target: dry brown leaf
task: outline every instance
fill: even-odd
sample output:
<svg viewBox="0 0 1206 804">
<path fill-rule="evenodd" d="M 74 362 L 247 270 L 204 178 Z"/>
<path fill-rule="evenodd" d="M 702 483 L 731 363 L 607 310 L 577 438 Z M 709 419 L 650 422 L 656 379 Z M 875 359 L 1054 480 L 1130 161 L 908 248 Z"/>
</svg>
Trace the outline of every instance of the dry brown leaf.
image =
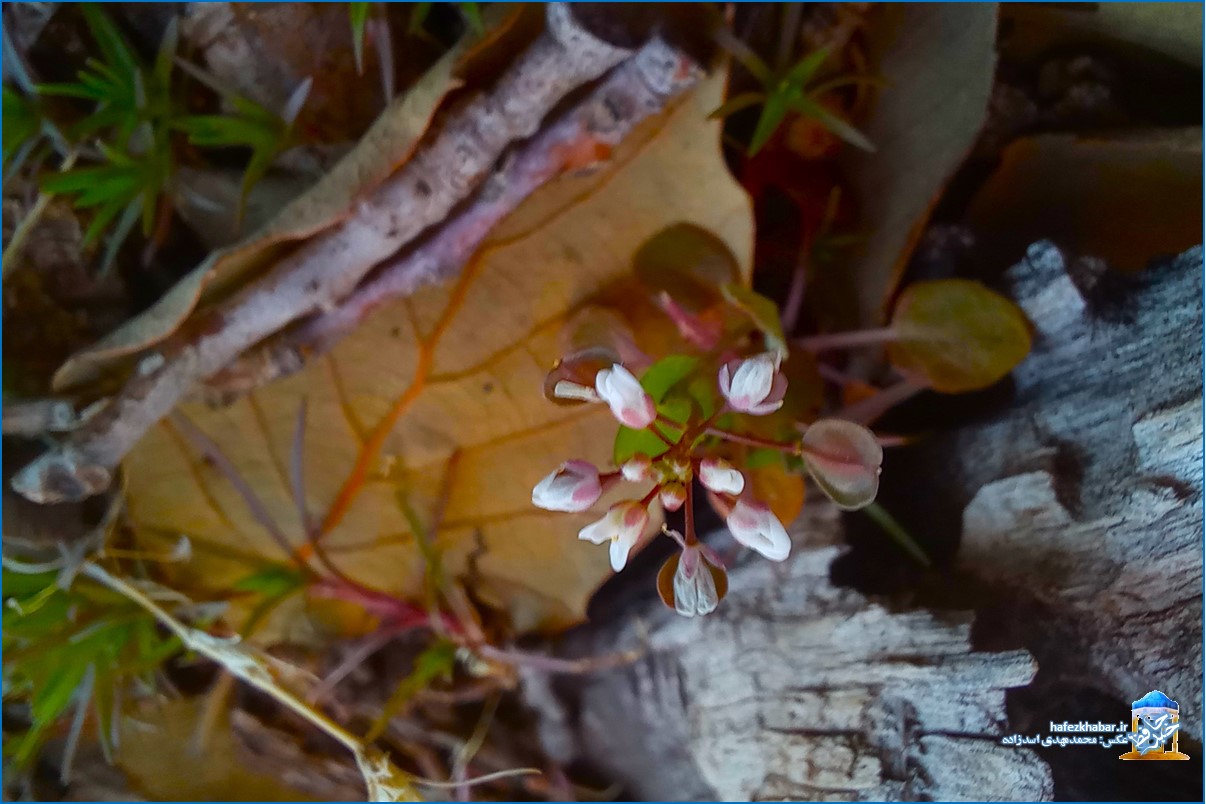
<svg viewBox="0 0 1206 804">
<path fill-rule="evenodd" d="M 605 499 L 594 514 L 552 514 L 531 507 L 531 486 L 568 456 L 608 464 L 617 425 L 602 406 L 567 408 L 547 403 L 541 392 L 544 376 L 560 353 L 561 326 L 573 310 L 630 275 L 632 256 L 643 242 L 666 226 L 687 221 L 716 233 L 739 258 L 742 276 L 749 279 L 753 220 L 748 199 L 731 178 L 719 151 L 719 124 L 705 119 L 722 97 L 725 75 L 719 70 L 693 93 L 637 129 L 598 173 L 563 177 L 537 193 L 501 226 L 453 285 L 424 290 L 375 314 L 329 355 L 300 374 L 272 385 L 221 411 L 186 405 L 184 413 L 226 452 L 286 531 L 300 542 L 301 526 L 291 498 L 287 467 L 298 406 L 307 399 L 306 482 L 308 506 L 329 525 L 325 543 L 337 563 L 358 580 L 397 594 L 420 597 L 420 555 L 397 502 L 403 492 L 423 517 L 431 513 L 451 455 L 459 452 L 439 541 L 448 573 L 468 576 L 476 594 L 508 611 L 517 631 L 559 629 L 581 619 L 589 594 L 610 572 L 606 551 L 576 539 L 577 530 L 605 509 Z M 220 590 L 248 571 L 256 556 L 278 560 L 279 552 L 224 478 L 200 460 L 168 422 L 150 432 L 128 459 L 130 514 L 142 538 L 187 532 L 194 540 L 195 557 L 175 583 Z"/>
<path fill-rule="evenodd" d="M 984 252 L 1004 267 L 1023 257 L 1027 245 L 1039 239 L 1050 239 L 1078 254 L 1100 257 L 1116 269 L 1139 270 L 1155 257 L 1179 253 L 1201 241 L 1203 208 L 1202 133 L 1201 128 L 1145 131 L 1089 137 L 1070 135 L 1043 135 L 1017 141 L 1005 150 L 1001 165 L 972 200 L 966 219 L 980 238 Z"/>
<path fill-rule="evenodd" d="M 306 800 L 302 793 L 287 786 L 279 778 L 255 772 L 242 761 L 225 713 L 218 723 L 204 731 L 206 738 L 204 752 L 194 752 L 193 747 L 202 729 L 202 701 L 198 699 L 176 699 L 148 705 L 118 720 L 121 726 L 120 749 L 115 759 L 135 790 L 152 800 L 203 801 L 243 800 L 252 801 L 283 801 Z"/>
<path fill-rule="evenodd" d="M 461 84 L 456 74 L 468 57 L 477 58 L 482 45 L 466 38 L 441 58 L 405 95 L 394 100 L 349 154 L 307 192 L 295 200 L 261 230 L 229 248 L 216 251 L 179 282 L 152 307 L 67 361 L 54 376 L 55 389 L 68 389 L 88 383 L 130 356 L 151 346 L 174 332 L 199 304 L 222 298 L 267 268 L 299 243 L 351 216 L 355 202 L 377 186 L 409 158 L 446 95 Z M 500 8 L 493 16 L 495 30 L 513 24 L 517 15 Z"/>
<path fill-rule="evenodd" d="M 1165 54 L 1192 66 L 1200 67 L 1202 63 L 1203 5 L 1195 2 L 1113 2 L 1062 5 L 1048 4 L 1007 4 L 1002 7 L 1002 17 L 1013 29 L 1008 39 L 1007 52 L 1012 57 L 1025 59 L 1071 43 L 1085 44 L 1103 39 L 1139 45 Z"/>
<path fill-rule="evenodd" d="M 974 143 L 984 120 L 994 76 L 997 3 L 919 4 L 880 5 L 868 31 L 877 71 L 887 82 L 862 130 L 877 148 L 875 154 L 849 153 L 849 173 L 857 192 L 866 239 L 853 265 L 852 291 L 857 297 L 860 326 L 875 326 L 883 323 L 891 294 L 942 190 Z"/>
</svg>

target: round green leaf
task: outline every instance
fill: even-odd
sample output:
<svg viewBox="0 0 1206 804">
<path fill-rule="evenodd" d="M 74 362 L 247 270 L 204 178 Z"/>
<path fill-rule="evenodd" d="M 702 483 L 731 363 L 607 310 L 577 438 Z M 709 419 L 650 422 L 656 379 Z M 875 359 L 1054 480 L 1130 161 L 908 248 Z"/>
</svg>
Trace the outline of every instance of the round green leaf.
<svg viewBox="0 0 1206 804">
<path fill-rule="evenodd" d="M 708 308 L 721 300 L 720 286 L 740 280 L 740 271 L 736 259 L 725 243 L 714 234 L 693 224 L 679 223 L 662 230 L 644 243 L 633 257 L 634 272 L 641 282 L 652 289 L 669 293 L 672 298 L 687 309 L 696 312 Z"/>
<path fill-rule="evenodd" d="M 882 449 L 872 432 L 860 424 L 839 419 L 824 419 L 811 424 L 802 439 L 803 460 L 810 474 L 825 494 L 844 510 L 856 510 L 870 504 L 877 494 L 883 454 Z"/>
<path fill-rule="evenodd" d="M 892 325 L 896 338 L 888 347 L 888 356 L 895 367 L 908 377 L 943 393 L 960 393 L 985 388 L 1003 378 L 1028 354 L 1031 344 L 1030 326 L 1024 315 L 1011 301 L 973 281 L 952 279 L 914 283 L 903 292 L 895 308 Z"/>
<path fill-rule="evenodd" d="M 641 375 L 641 385 L 657 404 L 658 413 L 670 420 L 682 424 L 689 419 L 692 409 L 691 401 L 686 395 L 667 398 L 669 392 L 692 373 L 698 363 L 698 358 L 682 355 L 672 355 L 657 361 Z M 669 449 L 668 445 L 650 429 L 637 430 L 620 425 L 613 448 L 613 459 L 617 467 L 641 452 L 651 457 L 659 456 Z M 650 427 L 658 427 L 665 436 L 675 443 L 683 436 L 683 428 L 672 428 L 656 423 Z"/>
<path fill-rule="evenodd" d="M 777 351 L 784 357 L 788 352 L 777 305 L 770 299 L 737 282 L 729 282 L 722 287 L 723 296 L 732 304 L 746 314 L 757 328 L 763 333 L 767 349 Z"/>
</svg>

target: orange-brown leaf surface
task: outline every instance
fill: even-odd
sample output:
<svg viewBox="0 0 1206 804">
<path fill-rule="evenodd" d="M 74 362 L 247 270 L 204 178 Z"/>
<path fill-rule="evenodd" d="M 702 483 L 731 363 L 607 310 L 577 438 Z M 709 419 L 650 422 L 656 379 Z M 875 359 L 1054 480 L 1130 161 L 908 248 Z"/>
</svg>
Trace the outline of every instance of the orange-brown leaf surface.
<svg viewBox="0 0 1206 804">
<path fill-rule="evenodd" d="M 285 531 L 300 544 L 303 529 L 290 493 L 289 458 L 298 409 L 306 399 L 309 412 L 305 438 L 305 496 L 333 560 L 357 580 L 406 597 L 421 597 L 421 557 L 398 500 L 403 494 L 423 518 L 432 516 L 451 455 L 457 455 L 443 520 L 436 535 L 447 573 L 464 577 L 479 597 L 507 612 L 516 631 L 560 629 L 582 618 L 588 596 L 610 572 L 606 551 L 576 539 L 577 529 L 602 513 L 614 493 L 585 515 L 547 513 L 531 506 L 531 486 L 566 458 L 580 457 L 604 466 L 610 459 L 616 424 L 603 406 L 563 407 L 548 403 L 540 392 L 544 376 L 560 353 L 565 319 L 598 294 L 625 287 L 636 250 L 646 239 L 675 222 L 693 223 L 714 233 L 738 256 L 742 275 L 748 282 L 753 222 L 748 200 L 726 171 L 719 147 L 719 125 L 705 117 L 720 102 L 725 75 L 721 70 L 668 111 L 639 127 L 598 172 L 561 178 L 537 193 L 500 227 L 456 280 L 380 310 L 331 353 L 302 371 L 219 411 L 191 405 L 181 411 L 224 450 Z M 141 538 L 188 533 L 196 554 L 175 582 L 220 592 L 260 561 L 283 558 L 229 482 L 201 459 L 168 421 L 150 432 L 127 460 L 130 515 Z"/>
</svg>

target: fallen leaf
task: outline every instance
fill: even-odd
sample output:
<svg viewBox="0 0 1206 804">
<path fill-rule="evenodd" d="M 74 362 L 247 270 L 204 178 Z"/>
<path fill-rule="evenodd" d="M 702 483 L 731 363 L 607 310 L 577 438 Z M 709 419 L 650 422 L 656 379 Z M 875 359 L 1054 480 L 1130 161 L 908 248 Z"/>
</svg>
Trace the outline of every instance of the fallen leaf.
<svg viewBox="0 0 1206 804">
<path fill-rule="evenodd" d="M 241 800 L 256 801 L 292 801 L 301 798 L 302 794 L 286 785 L 277 777 L 257 773 L 241 761 L 240 748 L 232 736 L 225 712 L 217 724 L 205 731 L 207 737 L 204 753 L 192 750 L 203 720 L 202 702 L 198 699 L 176 699 L 145 707 L 120 719 L 121 736 L 117 764 L 126 775 L 135 789 L 152 800 L 203 801 Z"/>
<path fill-rule="evenodd" d="M 1029 323 L 1019 308 L 1006 298 L 971 280 L 952 279 L 912 283 L 900 296 L 891 322 L 896 339 L 888 344 L 888 356 L 895 368 L 914 381 L 945 393 L 961 393 L 986 387 L 1000 380 L 1029 353 L 1031 342 Z"/>
<path fill-rule="evenodd" d="M 852 265 L 852 292 L 857 296 L 860 326 L 882 325 L 892 293 L 941 192 L 974 143 L 984 119 L 994 79 L 997 3 L 952 4 L 882 4 L 871 18 L 868 31 L 870 49 L 876 57 L 877 72 L 888 80 L 861 130 L 878 149 L 873 155 L 849 149 L 844 155 L 868 236 Z"/>
<path fill-rule="evenodd" d="M 223 298 L 265 270 L 299 243 L 351 216 L 355 202 L 383 182 L 399 166 L 408 159 L 446 95 L 459 85 L 458 70 L 467 69 L 472 60 L 482 57 L 478 47 L 467 38 L 447 52 L 406 94 L 391 103 L 350 153 L 308 191 L 288 205 L 267 226 L 236 245 L 214 252 L 152 306 L 91 346 L 70 358 L 55 375 L 54 388 L 65 389 L 81 386 L 120 366 L 132 355 L 150 347 L 172 334 L 199 305 Z M 500 8 L 494 25 L 505 28 L 516 17 Z"/>
<path fill-rule="evenodd" d="M 476 596 L 506 610 L 516 631 L 561 629 L 581 619 L 588 596 L 611 573 L 606 552 L 575 538 L 579 528 L 601 515 L 623 486 L 583 515 L 544 512 L 530 506 L 531 489 L 538 480 L 568 457 L 609 464 L 617 424 L 603 405 L 564 407 L 548 403 L 540 393 L 546 373 L 561 354 L 565 321 L 578 309 L 627 282 L 629 298 L 638 294 L 630 263 L 641 244 L 669 225 L 685 222 L 713 232 L 738 259 L 741 276 L 749 278 L 753 220 L 748 199 L 728 173 L 719 148 L 720 124 L 705 119 L 721 98 L 726 74 L 718 69 L 696 91 L 637 129 L 595 174 L 566 176 L 539 191 L 499 227 L 458 279 L 449 286 L 425 288 L 409 299 L 382 308 L 326 357 L 299 374 L 259 390 L 224 410 L 185 405 L 182 411 L 225 451 L 284 531 L 300 542 L 302 530 L 291 492 L 288 465 L 298 407 L 305 398 L 309 411 L 305 436 L 306 505 L 328 527 L 324 542 L 335 563 L 359 581 L 416 600 L 421 599 L 423 574 L 419 551 L 397 500 L 401 489 L 422 517 L 433 512 L 450 457 L 457 453 L 446 509 L 436 537 L 447 575 L 464 577 Z M 152 429 L 128 458 L 130 516 L 140 539 L 151 541 L 184 532 L 193 540 L 195 558 L 173 581 L 182 587 L 221 590 L 253 570 L 256 561 L 281 559 L 279 551 L 227 480 L 189 448 L 169 422 Z"/>
<path fill-rule="evenodd" d="M 1203 5 L 1199 3 L 1183 2 L 1122 2 L 1065 5 L 1031 4 L 1006 4 L 1002 6 L 1002 20 L 1009 23 L 1012 32 L 1007 40 L 1009 57 L 1022 59 L 1074 43 L 1083 44 L 1103 39 L 1140 45 L 1172 57 L 1192 66 L 1202 66 Z"/>
<path fill-rule="evenodd" d="M 1005 149 L 1001 165 L 974 197 L 965 219 L 975 231 L 983 251 L 1001 266 L 1012 264 L 1023 257 L 1029 243 L 1049 238 L 1076 254 L 1102 257 L 1110 266 L 1124 270 L 1141 270 L 1155 257 L 1179 253 L 1201 241 L 1203 209 L 1202 132 L 1201 128 L 1143 131 L 1088 137 L 1073 135 L 1042 135 L 1017 141 Z"/>
</svg>

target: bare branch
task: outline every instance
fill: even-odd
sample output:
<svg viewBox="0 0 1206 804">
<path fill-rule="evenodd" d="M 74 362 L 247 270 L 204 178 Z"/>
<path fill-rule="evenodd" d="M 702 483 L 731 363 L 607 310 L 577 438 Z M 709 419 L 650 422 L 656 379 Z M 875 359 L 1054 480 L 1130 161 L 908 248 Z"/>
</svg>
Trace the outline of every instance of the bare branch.
<svg viewBox="0 0 1206 804">
<path fill-rule="evenodd" d="M 533 136 L 548 113 L 572 90 L 595 79 L 624 59 L 630 52 L 600 41 L 578 24 L 566 3 L 549 5 L 546 30 L 499 79 L 492 93 L 478 96 L 450 115 L 444 127 L 396 174 L 356 207 L 350 218 L 306 243 L 236 295 L 206 312 L 149 356 L 110 404 L 60 446 L 46 453 L 15 476 L 11 486 L 28 499 L 42 503 L 79 500 L 107 488 L 113 469 L 149 428 L 165 416 L 197 383 L 217 372 L 247 349 L 298 319 L 333 308 L 350 294 L 372 268 L 444 218 L 479 185 L 509 144 Z"/>
<path fill-rule="evenodd" d="M 517 208 L 534 191 L 566 171 L 585 167 L 583 159 L 600 158 L 621 142 L 636 124 L 665 107 L 668 100 L 699 79 L 700 72 L 676 51 L 656 38 L 612 73 L 594 92 L 528 143 L 492 175 L 471 205 L 446 223 L 425 242 L 403 252 L 374 271 L 367 281 L 335 309 L 324 311 L 271 338 L 212 377 L 207 383 L 210 402 L 226 403 L 256 387 L 300 370 L 308 360 L 326 353 L 380 305 L 411 295 L 424 285 L 441 281 L 458 273 L 483 243 L 495 225 Z"/>
</svg>

